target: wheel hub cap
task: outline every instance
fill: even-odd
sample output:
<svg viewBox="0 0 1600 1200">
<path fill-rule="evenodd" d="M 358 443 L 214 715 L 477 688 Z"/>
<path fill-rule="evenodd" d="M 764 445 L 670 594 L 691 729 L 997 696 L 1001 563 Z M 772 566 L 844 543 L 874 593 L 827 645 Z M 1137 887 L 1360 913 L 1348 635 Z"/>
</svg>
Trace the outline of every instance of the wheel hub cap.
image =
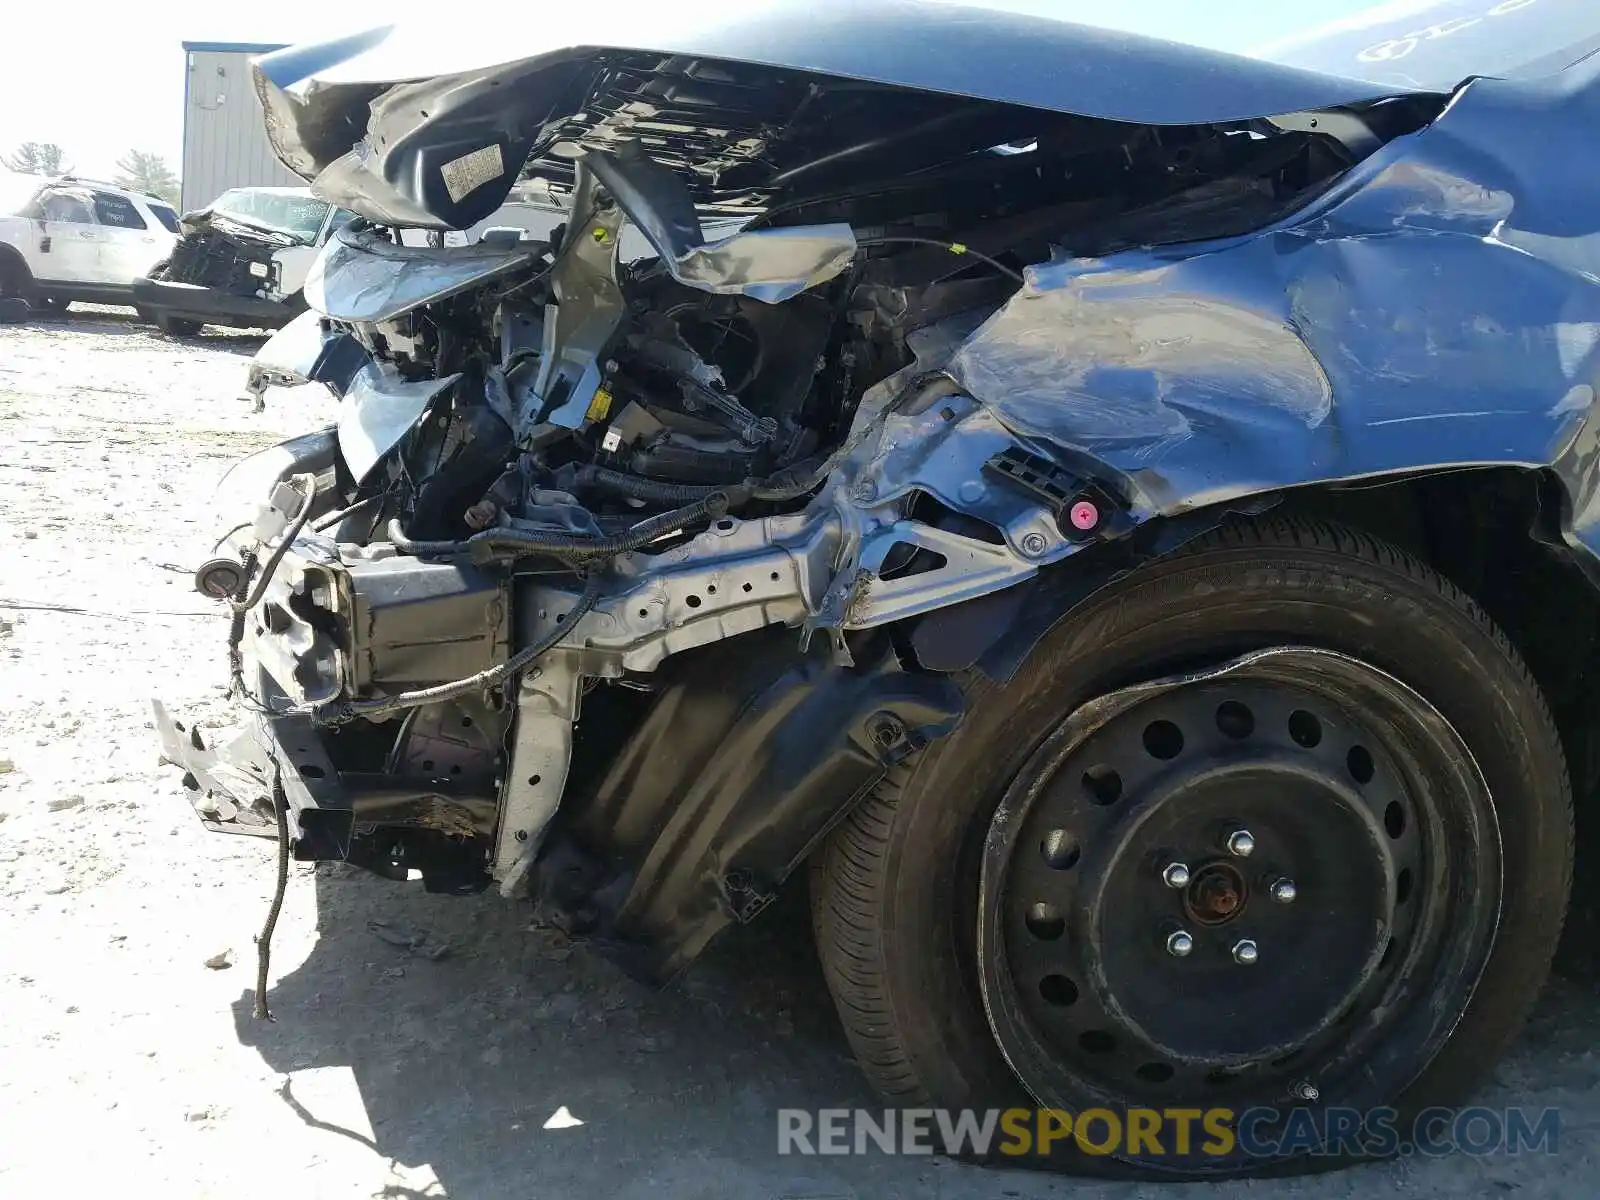
<svg viewBox="0 0 1600 1200">
<path fill-rule="evenodd" d="M 1327 764 L 1291 754 L 1261 735 L 1230 746 L 1198 746 L 1148 770 L 1124 754 L 1142 722 L 1115 722 L 1086 742 L 1082 752 L 1121 765 L 1126 789 L 1119 803 L 1086 824 L 1070 776 L 1057 778 L 1036 803 L 1032 819 L 1049 826 L 1083 829 L 1083 861 L 1075 878 L 1046 879 L 1035 869 L 1029 882 L 1066 905 L 1067 927 L 1074 935 L 1059 947 L 1013 941 L 1018 963 L 1051 958 L 1088 984 L 1090 1005 L 1174 1070 L 1228 1068 L 1285 1055 L 1333 1023 L 1376 969 L 1394 914 L 1395 851 L 1369 801 Z M 1203 857 L 1238 822 L 1250 828 L 1256 845 L 1250 858 Z M 1169 888 L 1151 864 L 1175 857 L 1201 863 L 1181 893 Z M 1284 874 L 1302 880 L 1308 901 L 1292 907 L 1265 902 L 1272 881 Z M 1192 934 L 1195 948 L 1182 963 L 1166 953 L 1160 939 L 1175 924 Z M 1275 702 L 1271 693 L 1233 686 L 1226 691 L 1266 717 Z M 1217 696 L 1199 688 L 1184 707 L 1216 707 Z M 1255 954 L 1235 952 L 1242 940 L 1254 944 Z"/>
<path fill-rule="evenodd" d="M 1242 874 L 1231 863 L 1217 862 L 1202 867 L 1187 890 L 1185 898 L 1185 907 L 1190 917 L 1200 925 L 1223 925 L 1241 913 L 1246 903 L 1247 885 Z"/>
<path fill-rule="evenodd" d="M 1409 1055 L 1428 1055 L 1454 1022 L 1437 1004 L 1408 1007 L 1395 998 L 1418 994 L 1407 973 L 1438 970 L 1441 962 L 1471 962 L 1464 978 L 1450 977 L 1448 993 L 1464 1004 L 1492 941 L 1493 919 L 1450 922 L 1447 892 L 1469 900 L 1486 888 L 1498 904 L 1498 840 L 1481 842 L 1494 817 L 1471 757 L 1442 718 L 1404 686 L 1359 662 L 1319 651 L 1286 648 L 1238 661 L 1273 658 L 1264 669 L 1222 668 L 1211 676 L 1134 688 L 1083 706 L 1029 761 L 997 812 L 985 847 L 978 952 L 984 1003 L 1001 1050 L 1038 1101 L 1068 1107 L 1105 1095 L 1156 1105 L 1211 1096 L 1219 1103 L 1288 1102 L 1307 1086 L 1321 1094 L 1380 1037 L 1406 1026 Z M 1449 779 L 1481 813 L 1463 836 L 1483 870 L 1448 880 L 1444 855 L 1429 848 L 1442 833 L 1427 790 Z M 1390 704 L 1438 745 L 1368 715 Z M 1312 667 L 1303 686 L 1294 665 Z"/>
</svg>

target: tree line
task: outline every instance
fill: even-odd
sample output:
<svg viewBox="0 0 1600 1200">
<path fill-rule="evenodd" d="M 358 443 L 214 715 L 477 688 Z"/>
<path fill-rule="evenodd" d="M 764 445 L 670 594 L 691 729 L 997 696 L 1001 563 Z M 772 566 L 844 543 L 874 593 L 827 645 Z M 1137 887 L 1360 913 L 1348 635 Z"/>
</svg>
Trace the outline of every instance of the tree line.
<svg viewBox="0 0 1600 1200">
<path fill-rule="evenodd" d="M 180 180 L 161 155 L 132 149 L 117 161 L 113 183 L 129 190 L 159 197 L 174 206 L 178 206 L 180 195 Z M 70 175 L 73 169 L 63 148 L 51 142 L 23 142 L 12 154 L 0 156 L 0 165 L 15 173 L 48 176 Z"/>
</svg>

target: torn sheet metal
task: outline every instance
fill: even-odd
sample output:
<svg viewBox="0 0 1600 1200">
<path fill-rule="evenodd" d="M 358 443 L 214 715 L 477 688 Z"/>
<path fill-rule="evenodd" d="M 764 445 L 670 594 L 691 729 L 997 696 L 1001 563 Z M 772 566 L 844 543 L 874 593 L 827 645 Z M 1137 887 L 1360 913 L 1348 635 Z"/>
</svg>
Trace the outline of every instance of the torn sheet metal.
<svg viewBox="0 0 1600 1200">
<path fill-rule="evenodd" d="M 846 224 L 826 225 L 738 232 L 723 240 L 699 246 L 666 263 L 670 272 L 677 281 L 710 293 L 744 295 L 774 305 L 841 274 L 855 257 L 857 245 L 852 229 Z"/>
<path fill-rule="evenodd" d="M 1595 396 L 1600 383 L 1600 228 L 1595 224 L 1592 157 L 1584 149 L 1600 123 L 1600 60 L 1537 83 L 1478 80 L 1427 130 L 1397 139 L 1355 168 L 1311 209 L 1248 237 L 1031 267 L 1027 284 L 954 356 L 950 374 L 1014 431 L 1090 455 L 1124 484 L 1138 516 L 1171 514 L 1255 493 L 1315 483 L 1484 464 L 1554 468 L 1572 497 L 1571 537 L 1592 555 L 1600 554 L 1594 483 L 1600 449 Z"/>
<path fill-rule="evenodd" d="M 338 433 L 339 449 L 354 479 L 361 481 L 384 455 L 394 448 L 420 417 L 431 400 L 461 379 L 460 373 L 433 380 L 403 381 L 394 369 L 374 362 L 362 368 L 354 377 L 341 406 Z"/>
<path fill-rule="evenodd" d="M 676 281 L 709 293 L 744 295 L 771 304 L 779 303 L 841 274 L 855 258 L 857 244 L 853 229 L 843 223 L 734 232 L 708 244 L 691 193 L 681 177 L 645 156 L 636 143 L 628 143 L 615 153 L 594 150 L 581 160 L 574 211 L 585 211 L 585 181 L 590 173 L 607 190 Z"/>
<path fill-rule="evenodd" d="M 307 303 L 313 311 L 336 320 L 355 323 L 387 322 L 417 307 L 482 284 L 500 275 L 525 267 L 534 261 L 534 249 L 481 244 L 446 248 L 399 246 L 372 232 L 354 233 L 343 230 L 330 239 L 310 269 L 304 288 Z"/>
<path fill-rule="evenodd" d="M 319 313 L 308 311 L 299 315 L 274 333 L 252 359 L 251 369 L 275 386 L 295 386 L 308 381 L 329 340 L 340 336 L 324 331 Z"/>
</svg>

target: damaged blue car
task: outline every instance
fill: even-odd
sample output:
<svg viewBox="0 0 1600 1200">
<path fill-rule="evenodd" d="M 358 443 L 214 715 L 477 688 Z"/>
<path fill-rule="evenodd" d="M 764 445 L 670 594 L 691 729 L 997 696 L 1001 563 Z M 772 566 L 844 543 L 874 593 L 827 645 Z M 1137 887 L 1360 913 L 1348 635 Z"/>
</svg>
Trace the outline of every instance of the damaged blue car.
<svg viewBox="0 0 1600 1200">
<path fill-rule="evenodd" d="M 340 860 L 436 891 L 525 897 L 645 978 L 671 980 L 729 924 L 755 921 L 785 885 L 809 885 L 818 951 L 847 1036 L 886 1103 L 937 1108 L 1415 1110 L 1462 1101 L 1520 1030 L 1557 953 L 1593 793 L 1600 787 L 1600 170 L 1600 18 L 1577 2 L 1457 0 L 1383 31 L 1354 26 L 1253 59 L 1007 11 L 886 0 L 870 5 L 663 6 L 595 39 L 564 9 L 504 29 L 399 27 L 266 55 L 254 68 L 275 151 L 329 203 L 358 214 L 324 248 L 304 287 L 309 310 L 262 349 L 252 384 L 323 384 L 341 397 L 339 424 L 245 460 L 219 490 L 218 538 L 196 584 L 233 613 L 227 654 L 243 727 L 219 738 L 157 707 L 160 734 L 208 827 L 276 838 L 284 861 Z M 1089 1155 L 1065 1139 L 1045 1166 L 1157 1177 L 1218 1177 L 1350 1161 L 1361 1140 L 1270 1164 L 1236 1150 Z M 465 246 L 398 232 L 466 230 L 529 185 L 555 205 L 549 234 L 492 229 Z"/>
</svg>

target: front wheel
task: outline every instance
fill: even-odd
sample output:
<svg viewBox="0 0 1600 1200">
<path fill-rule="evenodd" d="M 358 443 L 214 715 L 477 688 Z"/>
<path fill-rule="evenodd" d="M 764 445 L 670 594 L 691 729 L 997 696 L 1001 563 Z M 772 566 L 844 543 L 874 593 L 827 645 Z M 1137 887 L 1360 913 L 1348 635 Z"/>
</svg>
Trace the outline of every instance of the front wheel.
<svg viewBox="0 0 1600 1200">
<path fill-rule="evenodd" d="M 1393 1152 L 1398 1141 L 1366 1128 L 1336 1144 L 1308 1145 L 1292 1110 L 1370 1112 L 1460 1102 L 1514 1037 L 1545 981 L 1563 918 L 1573 853 L 1569 788 L 1560 744 L 1542 696 L 1513 650 L 1473 602 L 1418 562 L 1363 535 L 1321 524 L 1279 521 L 1230 529 L 1101 593 L 1053 630 L 1006 686 L 974 681 L 967 723 L 889 780 L 830 839 L 815 870 L 814 914 L 822 960 L 848 1034 L 869 1078 L 898 1104 L 955 1109 L 1101 1110 L 1117 1116 L 1054 1142 L 1043 1161 L 1059 1169 L 1198 1178 L 1337 1166 L 1363 1151 Z M 1264 1111 L 1244 1137 L 1179 1138 L 1173 1126 L 1132 1140 L 1133 1110 Z"/>
<path fill-rule="evenodd" d="M 25 306 L 31 306 L 36 294 L 32 275 L 21 259 L 8 253 L 0 257 L 0 301 L 20 302 Z M 9 310 L 15 310 L 16 303 L 6 305 Z"/>
<path fill-rule="evenodd" d="M 172 337 L 195 337 L 202 331 L 202 323 L 195 320 L 175 317 L 164 314 L 157 314 L 154 319 L 155 326 L 165 334 Z"/>
</svg>

